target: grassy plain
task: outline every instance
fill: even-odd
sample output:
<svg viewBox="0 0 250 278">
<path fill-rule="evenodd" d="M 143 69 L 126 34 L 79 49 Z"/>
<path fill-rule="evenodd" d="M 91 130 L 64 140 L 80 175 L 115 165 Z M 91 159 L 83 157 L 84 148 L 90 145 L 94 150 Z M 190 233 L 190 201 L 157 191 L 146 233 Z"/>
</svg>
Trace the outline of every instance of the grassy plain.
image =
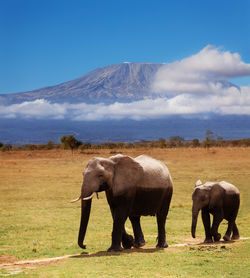
<svg viewBox="0 0 250 278">
<path fill-rule="evenodd" d="M 26 267 L 14 277 L 145 277 L 250 277 L 250 239 L 242 239 L 236 242 L 207 245 L 197 245 L 177 246 L 175 244 L 203 242 L 204 234 L 201 217 L 198 222 L 197 231 L 198 240 L 192 239 L 190 234 L 191 218 L 191 196 L 196 180 L 208 181 L 225 180 L 236 185 L 241 191 L 241 204 L 237 222 L 241 237 L 248 238 L 250 234 L 250 148 L 215 148 L 208 151 L 200 148 L 180 148 L 178 149 L 133 149 L 119 150 L 123 153 L 134 157 L 141 154 L 147 154 L 163 161 L 169 167 L 174 183 L 174 193 L 166 225 L 168 249 L 162 250 L 155 249 L 157 232 L 156 221 L 155 217 L 142 217 L 142 227 L 147 244 L 145 249 L 134 249 L 120 253 L 111 254 L 104 252 L 109 246 L 112 223 L 110 212 L 104 193 L 100 194 L 100 200 L 94 199 L 88 229 L 85 241 L 87 248 L 85 252 L 90 254 L 66 259 L 59 263 L 32 269 Z M 77 246 L 77 239 L 80 216 L 80 203 L 70 204 L 69 200 L 78 197 L 82 180 L 82 172 L 88 160 L 94 156 L 110 157 L 110 150 L 86 151 L 82 153 L 76 153 L 72 156 L 70 151 L 52 151 L 24 151 L 0 153 L 0 255 L 10 255 L 20 259 L 46 258 L 71 254 L 79 254 L 83 251 Z M 227 222 L 223 222 L 220 227 L 220 232 L 225 232 Z M 7 275 L 9 270 L 0 270 L 0 276 Z M 126 222 L 127 231 L 131 231 L 131 224 Z"/>
</svg>

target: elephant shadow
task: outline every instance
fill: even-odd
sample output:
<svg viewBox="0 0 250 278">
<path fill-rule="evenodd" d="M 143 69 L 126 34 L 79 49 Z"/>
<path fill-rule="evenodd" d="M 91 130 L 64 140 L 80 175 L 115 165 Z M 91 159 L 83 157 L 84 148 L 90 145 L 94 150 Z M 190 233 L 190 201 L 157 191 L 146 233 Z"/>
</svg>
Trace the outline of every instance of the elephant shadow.
<svg viewBox="0 0 250 278">
<path fill-rule="evenodd" d="M 77 259 L 101 257 L 118 256 L 134 253 L 156 253 L 166 249 L 162 248 L 156 248 L 152 247 L 150 248 L 138 248 L 126 249 L 121 252 L 117 252 L 113 251 L 112 252 L 104 251 L 99 251 L 94 253 L 82 252 L 82 253 L 78 255 L 73 255 L 69 257 L 72 258 Z M 226 248 L 225 245 L 236 242 L 233 240 L 229 240 L 231 241 L 221 241 L 210 243 L 199 242 L 194 244 L 187 243 L 185 244 L 181 244 L 181 246 L 186 246 L 192 249 L 192 248 L 196 249 L 198 246 L 198 250 L 209 249 L 213 249 L 222 248 L 220 249 Z M 179 246 L 169 246 L 175 248 Z"/>
<path fill-rule="evenodd" d="M 104 257 L 115 256 L 119 256 L 127 254 L 136 253 L 155 253 L 164 250 L 164 248 L 146 248 L 148 249 L 142 248 L 134 248 L 132 249 L 128 249 L 124 250 L 121 252 L 111 251 L 113 252 L 103 251 L 99 251 L 94 253 L 82 252 L 82 253 L 78 255 L 74 255 L 69 258 L 74 258 L 78 259 L 85 258 Z"/>
</svg>

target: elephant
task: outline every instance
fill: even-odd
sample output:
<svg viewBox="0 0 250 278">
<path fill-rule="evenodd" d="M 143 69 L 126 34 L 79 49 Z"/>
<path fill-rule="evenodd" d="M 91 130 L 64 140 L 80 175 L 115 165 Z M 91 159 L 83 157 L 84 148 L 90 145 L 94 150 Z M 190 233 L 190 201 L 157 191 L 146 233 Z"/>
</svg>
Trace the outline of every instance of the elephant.
<svg viewBox="0 0 250 278">
<path fill-rule="evenodd" d="M 218 232 L 218 228 L 222 220 L 225 219 L 228 221 L 228 227 L 226 232 L 223 238 L 225 241 L 229 241 L 232 232 L 232 240 L 240 239 L 239 232 L 237 226 L 235 222 L 237 216 L 240 203 L 240 193 L 237 187 L 225 181 L 215 182 L 207 182 L 202 185 L 202 183 L 199 179 L 196 183 L 195 188 L 192 195 L 193 204 L 192 209 L 192 220 L 191 233 L 193 238 L 195 238 L 195 234 L 197 222 L 198 215 L 200 210 L 202 210 L 202 219 L 205 231 L 205 238 L 204 243 L 212 243 L 214 239 L 215 242 L 220 240 L 221 236 Z M 210 212 L 213 216 L 213 220 L 212 227 L 210 225 Z"/>
<path fill-rule="evenodd" d="M 78 245 L 83 249 L 87 247 L 83 244 L 90 214 L 91 208 L 91 202 L 95 193 L 105 191 L 113 220 L 113 225 L 111 246 L 107 251 L 120 251 L 133 247 L 138 248 L 146 244 L 144 238 L 140 223 L 140 217 L 149 215 L 156 216 L 158 229 L 157 248 L 164 248 L 169 247 L 166 242 L 165 227 L 166 218 L 168 213 L 173 191 L 173 183 L 168 169 L 164 163 L 146 155 L 141 155 L 135 158 L 125 155 L 119 154 L 108 158 L 96 157 L 90 159 L 83 173 L 83 180 L 80 197 L 71 202 L 81 201 L 81 218 L 78 239 Z M 134 237 L 128 234 L 125 229 L 125 222 L 128 217 L 131 221 Z"/>
</svg>

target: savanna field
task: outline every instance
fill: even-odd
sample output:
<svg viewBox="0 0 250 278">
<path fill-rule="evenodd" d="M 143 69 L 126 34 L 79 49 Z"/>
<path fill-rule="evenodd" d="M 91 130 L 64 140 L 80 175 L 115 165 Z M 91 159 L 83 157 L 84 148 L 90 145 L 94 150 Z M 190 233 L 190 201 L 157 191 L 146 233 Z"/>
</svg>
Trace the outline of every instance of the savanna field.
<svg viewBox="0 0 250 278">
<path fill-rule="evenodd" d="M 112 155 L 109 150 L 87 150 L 80 152 L 74 152 L 63 150 L 37 151 L 18 151 L 0 152 L 0 266 L 1 264 L 0 276 L 27 277 L 136 277 L 250 277 L 250 148 L 212 148 L 208 150 L 201 148 L 182 148 L 162 149 L 158 148 L 138 149 L 123 149 L 115 151 L 134 157 L 144 153 L 164 162 L 168 167 L 173 179 L 174 191 L 166 226 L 166 237 L 170 248 L 164 249 L 156 249 L 157 226 L 155 217 L 142 217 L 141 223 L 146 242 L 145 246 L 140 249 L 133 249 L 118 253 L 106 253 L 111 241 L 112 220 L 109 208 L 104 193 L 99 194 L 99 199 L 94 197 L 89 223 L 85 240 L 86 250 L 80 249 L 77 244 L 77 240 L 80 218 L 80 202 L 73 204 L 68 202 L 79 196 L 82 179 L 82 172 L 89 159 L 95 156 L 108 157 Z M 192 201 L 191 197 L 195 182 L 199 179 L 206 181 L 218 181 L 225 180 L 237 186 L 241 194 L 241 203 L 238 216 L 236 220 L 241 237 L 239 241 L 226 243 L 222 241 L 215 244 L 206 245 L 200 244 L 204 239 L 204 231 L 200 214 L 198 221 L 196 239 L 191 238 L 191 213 Z M 3 268 L 4 264 L 17 262 L 21 260 L 49 258 L 66 255 L 76 255 L 56 262 L 16 265 Z M 227 225 L 224 220 L 218 229 L 222 234 L 226 231 Z M 131 234 L 132 228 L 128 220 L 126 226 L 127 231 Z"/>
</svg>

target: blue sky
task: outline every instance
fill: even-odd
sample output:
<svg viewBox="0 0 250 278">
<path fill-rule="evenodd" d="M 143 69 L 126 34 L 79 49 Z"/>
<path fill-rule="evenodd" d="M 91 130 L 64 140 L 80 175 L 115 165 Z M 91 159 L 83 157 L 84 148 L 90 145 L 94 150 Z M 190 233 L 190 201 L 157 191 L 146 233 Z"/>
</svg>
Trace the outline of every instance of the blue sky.
<svg viewBox="0 0 250 278">
<path fill-rule="evenodd" d="M 127 61 L 132 62 L 151 62 L 160 63 L 180 60 L 195 54 L 208 45 L 214 45 L 232 53 L 237 52 L 245 63 L 250 63 L 250 1 L 246 0 L 215 0 L 188 0 L 163 1 L 115 0 L 67 1 L 49 0 L 0 0 L 0 93 L 10 93 L 26 91 L 60 83 L 77 78 L 96 68 Z M 249 77 L 234 80 L 239 85 L 250 85 Z"/>
</svg>

